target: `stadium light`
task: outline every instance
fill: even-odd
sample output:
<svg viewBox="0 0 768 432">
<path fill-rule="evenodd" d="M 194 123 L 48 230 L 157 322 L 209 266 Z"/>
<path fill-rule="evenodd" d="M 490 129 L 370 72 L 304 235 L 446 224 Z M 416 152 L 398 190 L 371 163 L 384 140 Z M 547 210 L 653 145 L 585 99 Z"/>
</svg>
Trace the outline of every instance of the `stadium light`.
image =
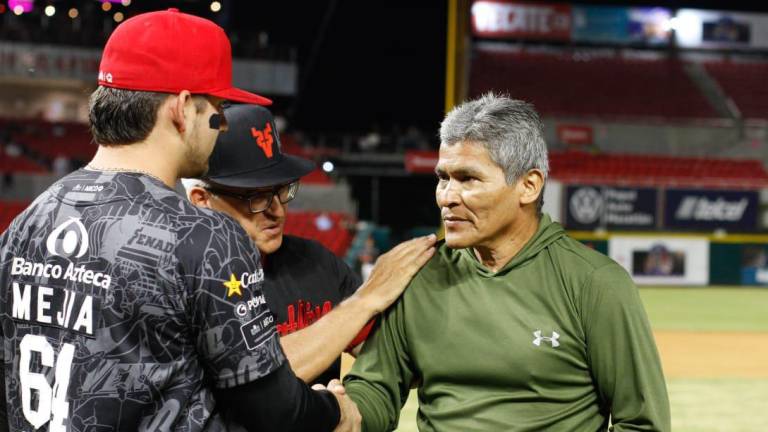
<svg viewBox="0 0 768 432">
<path fill-rule="evenodd" d="M 219 12 L 221 9 L 222 8 L 222 4 L 218 1 L 213 1 L 210 5 L 210 7 L 211 11 L 215 12 Z"/>
<path fill-rule="evenodd" d="M 677 17 L 673 17 L 668 20 L 664 21 L 662 25 L 664 30 L 667 31 L 676 30 L 678 25 L 680 21 Z"/>
<path fill-rule="evenodd" d="M 7 0 L 7 8 L 15 14 L 20 15 L 24 13 L 29 13 L 33 11 L 34 7 L 34 0 Z"/>
<path fill-rule="evenodd" d="M 701 23 L 701 19 L 697 15 L 690 13 L 681 13 L 676 16 L 670 19 L 669 22 L 670 28 L 678 32 L 687 33 L 693 31 L 698 30 Z"/>
<path fill-rule="evenodd" d="M 678 11 L 676 15 L 672 20 L 672 27 L 675 31 L 677 42 L 679 46 L 688 46 L 699 43 L 702 39 L 703 20 L 700 11 L 683 9 Z"/>
<path fill-rule="evenodd" d="M 46 16 L 50 17 L 54 15 L 56 11 L 55 6 L 51 5 L 47 5 L 49 6 L 46 6 L 44 11 Z"/>
<path fill-rule="evenodd" d="M 118 23 L 122 22 L 124 19 L 124 14 L 121 12 L 116 12 L 113 17 L 114 21 Z"/>
<path fill-rule="evenodd" d="M 334 168 L 335 168 L 333 163 L 331 161 L 327 161 L 322 164 L 322 168 L 326 173 L 330 173 L 333 172 Z"/>
<path fill-rule="evenodd" d="M 70 8 L 68 12 L 68 16 L 72 19 L 74 19 L 78 17 L 79 13 L 79 11 L 75 8 Z"/>
</svg>

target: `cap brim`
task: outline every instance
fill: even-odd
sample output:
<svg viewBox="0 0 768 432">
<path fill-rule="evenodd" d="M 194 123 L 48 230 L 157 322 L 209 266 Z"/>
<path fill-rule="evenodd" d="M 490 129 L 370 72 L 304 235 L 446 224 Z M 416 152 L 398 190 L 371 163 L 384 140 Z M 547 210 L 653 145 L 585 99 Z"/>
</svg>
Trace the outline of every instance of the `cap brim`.
<svg viewBox="0 0 768 432">
<path fill-rule="evenodd" d="M 312 161 L 283 153 L 283 159 L 278 163 L 266 168 L 251 171 L 228 175 L 212 176 L 206 176 L 205 180 L 220 185 L 235 188 L 241 188 L 245 189 L 265 187 L 288 183 L 296 180 L 308 174 L 317 167 Z"/>
<path fill-rule="evenodd" d="M 272 104 L 272 100 L 256 94 L 232 87 L 232 88 L 222 90 L 213 92 L 208 92 L 209 95 L 219 97 L 225 100 L 258 105 L 264 106 L 268 106 Z"/>
</svg>

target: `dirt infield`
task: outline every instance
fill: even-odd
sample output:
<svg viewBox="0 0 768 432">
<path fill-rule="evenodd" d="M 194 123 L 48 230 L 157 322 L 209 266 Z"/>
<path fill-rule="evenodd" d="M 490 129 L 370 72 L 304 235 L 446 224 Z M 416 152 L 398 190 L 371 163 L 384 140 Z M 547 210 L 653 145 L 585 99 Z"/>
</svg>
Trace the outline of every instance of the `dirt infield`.
<svg viewBox="0 0 768 432">
<path fill-rule="evenodd" d="M 666 378 L 768 378 L 768 333 L 758 332 L 697 332 L 675 331 L 656 331 L 655 336 L 662 360 Z"/>
</svg>

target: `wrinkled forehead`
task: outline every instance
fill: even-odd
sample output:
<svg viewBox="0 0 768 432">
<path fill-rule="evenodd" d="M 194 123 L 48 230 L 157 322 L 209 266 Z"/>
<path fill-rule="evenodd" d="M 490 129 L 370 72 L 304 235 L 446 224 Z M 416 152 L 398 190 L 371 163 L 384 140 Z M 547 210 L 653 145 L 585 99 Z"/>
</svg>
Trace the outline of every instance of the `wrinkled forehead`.
<svg viewBox="0 0 768 432">
<path fill-rule="evenodd" d="M 496 166 L 483 142 L 475 141 L 460 141 L 453 144 L 441 143 L 439 150 L 439 157 L 436 170 L 449 171 L 459 169 L 463 170 L 472 167 L 481 167 L 490 164 Z"/>
</svg>

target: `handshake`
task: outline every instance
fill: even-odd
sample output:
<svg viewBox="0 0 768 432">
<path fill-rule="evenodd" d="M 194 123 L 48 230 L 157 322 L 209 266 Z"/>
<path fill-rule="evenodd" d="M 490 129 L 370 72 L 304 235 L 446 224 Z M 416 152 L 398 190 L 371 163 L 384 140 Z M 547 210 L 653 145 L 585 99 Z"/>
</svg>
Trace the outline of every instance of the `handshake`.
<svg viewBox="0 0 768 432">
<path fill-rule="evenodd" d="M 332 393 L 336 398 L 340 408 L 340 416 L 339 423 L 333 432 L 357 432 L 361 431 L 361 424 L 362 418 L 355 403 L 346 395 L 345 388 L 338 379 L 332 379 L 326 387 L 321 384 L 316 384 L 312 386 L 312 390 L 326 390 Z"/>
</svg>

